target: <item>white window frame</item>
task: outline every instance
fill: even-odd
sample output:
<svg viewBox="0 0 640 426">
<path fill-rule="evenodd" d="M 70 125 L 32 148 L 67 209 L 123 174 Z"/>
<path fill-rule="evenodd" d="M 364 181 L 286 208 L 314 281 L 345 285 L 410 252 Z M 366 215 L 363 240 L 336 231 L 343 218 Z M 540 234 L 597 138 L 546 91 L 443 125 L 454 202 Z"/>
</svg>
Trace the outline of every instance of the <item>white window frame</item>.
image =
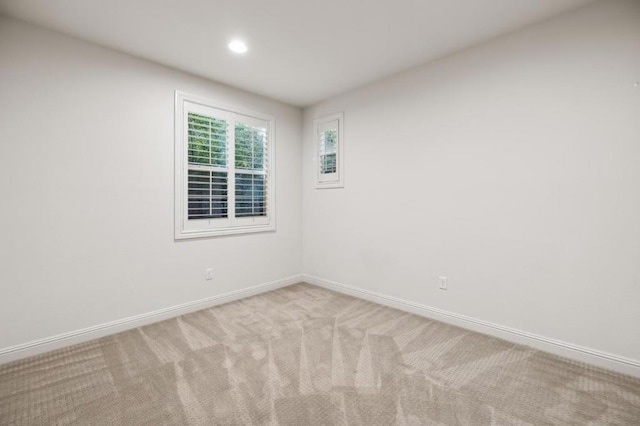
<svg viewBox="0 0 640 426">
<path fill-rule="evenodd" d="M 344 143 L 343 130 L 344 114 L 341 112 L 319 118 L 314 120 L 314 140 L 315 152 L 314 157 L 315 179 L 315 185 L 316 189 L 340 188 L 344 188 Z M 338 139 L 336 153 L 336 172 L 327 174 L 321 173 L 321 137 L 320 132 L 324 131 L 327 126 L 335 127 L 332 124 L 337 122 L 337 135 Z"/>
<path fill-rule="evenodd" d="M 242 108 L 222 105 L 210 100 L 180 91 L 175 91 L 175 161 L 175 192 L 175 240 L 270 231 L 276 231 L 275 206 L 275 120 L 272 115 L 259 113 Z M 252 174 L 249 170 L 235 168 L 235 127 L 229 123 L 227 146 L 227 196 L 228 218 L 196 219 L 188 220 L 188 130 L 187 119 L 189 111 L 212 116 L 211 110 L 215 110 L 214 118 L 222 118 L 231 123 L 241 116 L 240 122 L 251 125 L 261 125 L 268 122 L 266 169 L 266 216 L 242 217 L 235 217 L 235 173 Z"/>
</svg>

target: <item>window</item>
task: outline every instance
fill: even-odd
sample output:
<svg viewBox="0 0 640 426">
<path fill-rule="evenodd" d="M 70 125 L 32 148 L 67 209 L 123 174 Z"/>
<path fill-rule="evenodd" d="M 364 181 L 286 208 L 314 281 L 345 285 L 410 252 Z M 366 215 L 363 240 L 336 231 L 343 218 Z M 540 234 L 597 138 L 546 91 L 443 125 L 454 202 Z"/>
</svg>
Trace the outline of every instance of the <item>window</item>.
<svg viewBox="0 0 640 426">
<path fill-rule="evenodd" d="M 175 138 L 175 239 L 275 230 L 273 142 L 274 134 L 273 118 L 267 115 L 218 106 L 210 102 L 176 91 Z"/>
<path fill-rule="evenodd" d="M 344 164 L 343 155 L 343 132 L 342 128 L 343 124 L 343 114 L 340 113 L 315 120 L 316 155 L 317 165 L 316 169 L 317 171 L 316 188 L 339 188 L 344 186 L 343 177 Z"/>
</svg>

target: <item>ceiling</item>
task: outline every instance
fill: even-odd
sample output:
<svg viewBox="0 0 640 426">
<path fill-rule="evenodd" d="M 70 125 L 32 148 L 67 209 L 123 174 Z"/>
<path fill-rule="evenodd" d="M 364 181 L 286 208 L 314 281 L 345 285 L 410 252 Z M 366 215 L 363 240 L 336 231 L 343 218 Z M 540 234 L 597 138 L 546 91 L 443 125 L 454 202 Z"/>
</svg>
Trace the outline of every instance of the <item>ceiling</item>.
<svg viewBox="0 0 640 426">
<path fill-rule="evenodd" d="M 594 0 L 225 0 L 0 0 L 0 13 L 65 33 L 220 82 L 298 106 L 306 106 L 362 85 L 580 6 Z M 249 52 L 242 56 L 231 53 L 226 46 L 232 38 L 240 38 L 248 44 Z"/>
</svg>

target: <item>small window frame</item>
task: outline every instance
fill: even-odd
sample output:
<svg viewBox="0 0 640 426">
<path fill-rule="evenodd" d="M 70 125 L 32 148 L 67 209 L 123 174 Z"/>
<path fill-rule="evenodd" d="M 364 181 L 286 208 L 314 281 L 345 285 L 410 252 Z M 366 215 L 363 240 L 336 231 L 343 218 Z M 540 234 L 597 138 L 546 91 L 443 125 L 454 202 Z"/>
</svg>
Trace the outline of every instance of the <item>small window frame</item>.
<svg viewBox="0 0 640 426">
<path fill-rule="evenodd" d="M 223 105 L 211 100 L 176 90 L 175 95 L 175 114 L 174 118 L 175 128 L 174 143 L 175 147 L 174 160 L 175 165 L 174 174 L 175 181 L 174 194 L 175 217 L 174 224 L 174 238 L 177 240 L 272 231 L 276 230 L 276 191 L 275 118 L 271 115 L 257 112 L 234 106 Z M 247 124 L 267 123 L 268 127 L 265 177 L 267 181 L 265 189 L 266 216 L 255 216 L 235 217 L 231 215 L 231 211 L 235 211 L 235 207 L 229 209 L 229 217 L 222 219 L 188 219 L 188 192 L 187 187 L 189 166 L 188 159 L 188 136 L 186 118 L 189 112 L 203 112 L 207 110 L 216 110 L 215 118 L 224 118 L 232 128 L 232 123 L 241 122 Z M 235 174 L 245 172 L 244 168 L 236 168 L 234 154 L 235 140 L 232 136 L 228 141 L 227 180 L 234 183 L 228 185 L 229 203 L 235 202 L 235 182 Z"/>
<path fill-rule="evenodd" d="M 344 116 L 343 112 L 339 112 L 319 118 L 314 120 L 314 158 L 315 180 L 315 189 L 344 188 Z M 336 165 L 336 169 L 334 173 L 321 173 L 321 165 L 323 153 L 321 132 L 335 128 L 337 132 Z"/>
</svg>

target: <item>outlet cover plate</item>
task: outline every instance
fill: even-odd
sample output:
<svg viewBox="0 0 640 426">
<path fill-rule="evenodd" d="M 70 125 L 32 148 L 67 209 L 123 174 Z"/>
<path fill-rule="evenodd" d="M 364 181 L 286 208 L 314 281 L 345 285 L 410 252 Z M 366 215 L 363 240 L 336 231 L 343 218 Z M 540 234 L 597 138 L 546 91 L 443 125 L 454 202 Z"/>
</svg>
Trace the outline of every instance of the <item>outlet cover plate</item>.
<svg viewBox="0 0 640 426">
<path fill-rule="evenodd" d="M 447 290 L 448 288 L 447 277 L 443 276 L 439 276 L 439 289 L 443 290 Z"/>
</svg>

